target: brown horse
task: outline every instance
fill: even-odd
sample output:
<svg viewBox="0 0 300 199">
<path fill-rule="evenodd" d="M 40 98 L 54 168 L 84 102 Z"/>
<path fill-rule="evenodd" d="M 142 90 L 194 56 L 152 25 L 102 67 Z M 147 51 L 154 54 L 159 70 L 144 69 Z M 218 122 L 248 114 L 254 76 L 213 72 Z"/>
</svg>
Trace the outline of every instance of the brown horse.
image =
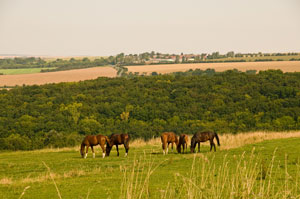
<svg viewBox="0 0 300 199">
<path fill-rule="evenodd" d="M 172 145 L 172 152 L 173 150 L 173 145 L 175 142 L 176 146 L 179 144 L 179 141 L 175 133 L 171 132 L 165 132 L 161 134 L 161 139 L 163 152 L 164 156 L 166 154 L 168 154 L 168 149 L 170 142 Z"/>
<path fill-rule="evenodd" d="M 105 156 L 105 149 L 104 145 L 109 141 L 107 136 L 101 135 L 87 135 L 82 142 L 81 146 L 81 150 L 80 150 L 82 158 L 86 158 L 88 153 L 88 149 L 90 146 L 93 153 L 93 158 L 95 158 L 95 153 L 93 147 L 99 144 L 102 149 L 103 153 L 102 152 L 103 159 Z M 84 150 L 86 146 L 86 152 L 85 154 Z"/>
<path fill-rule="evenodd" d="M 212 147 L 214 147 L 214 151 L 216 151 L 216 149 L 215 145 L 213 141 L 214 138 L 216 138 L 219 147 L 220 145 L 219 138 L 217 134 L 218 133 L 207 131 L 205 132 L 198 132 L 194 134 L 191 140 L 191 153 L 194 153 L 195 148 L 197 143 L 198 143 L 198 152 L 200 152 L 200 142 L 205 142 L 209 140 L 210 142 L 210 152 L 212 149 Z"/>
<path fill-rule="evenodd" d="M 114 145 L 116 145 L 117 152 L 117 156 L 119 156 L 118 144 L 119 145 L 124 144 L 125 150 L 126 150 L 125 157 L 128 155 L 129 146 L 130 136 L 127 134 L 113 134 L 109 137 L 109 141 L 106 147 L 106 155 L 109 156 L 111 150 Z"/>
<path fill-rule="evenodd" d="M 181 134 L 179 138 L 179 144 L 177 145 L 177 149 L 178 153 L 181 153 L 181 145 L 183 149 L 183 153 L 184 153 L 184 149 L 186 149 L 186 153 L 187 151 L 188 135 L 186 134 Z"/>
</svg>

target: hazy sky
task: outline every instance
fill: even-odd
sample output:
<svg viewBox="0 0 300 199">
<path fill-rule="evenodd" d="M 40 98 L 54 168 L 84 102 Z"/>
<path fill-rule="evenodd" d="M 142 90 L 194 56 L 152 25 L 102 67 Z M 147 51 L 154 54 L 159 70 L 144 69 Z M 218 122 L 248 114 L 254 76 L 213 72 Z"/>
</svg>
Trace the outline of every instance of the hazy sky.
<svg viewBox="0 0 300 199">
<path fill-rule="evenodd" d="M 224 53 L 232 50 L 236 52 L 300 52 L 300 0 L 181 0 L 76 0 L 0 0 L 0 54 L 13 54 L 65 56 L 86 55 L 114 55 L 121 52 L 128 53 L 138 53 L 153 51 L 167 53 L 210 53 L 216 51 Z"/>
</svg>

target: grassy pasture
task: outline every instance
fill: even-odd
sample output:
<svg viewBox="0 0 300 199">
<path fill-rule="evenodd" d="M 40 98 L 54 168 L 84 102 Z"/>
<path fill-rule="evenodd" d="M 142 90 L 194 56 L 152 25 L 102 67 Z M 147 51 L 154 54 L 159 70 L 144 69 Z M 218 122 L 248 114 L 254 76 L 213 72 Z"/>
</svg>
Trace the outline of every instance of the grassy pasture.
<svg viewBox="0 0 300 199">
<path fill-rule="evenodd" d="M 5 75 L 12 75 L 21 74 L 25 74 L 40 73 L 41 70 L 44 69 L 55 69 L 53 68 L 23 68 L 21 69 L 0 69 L 0 73 L 3 73 Z"/>
<path fill-rule="evenodd" d="M 221 147 L 217 147 L 217 153 L 209 152 L 208 144 L 202 145 L 201 152 L 196 154 L 179 154 L 171 152 L 163 157 L 159 138 L 146 143 L 139 140 L 132 142 L 128 158 L 124 157 L 124 148 L 120 146 L 120 157 L 116 157 L 116 152 L 114 147 L 110 157 L 102 159 L 99 147 L 95 148 L 97 152 L 94 160 L 90 152 L 87 159 L 82 159 L 79 154 L 78 147 L 63 149 L 50 149 L 22 152 L 0 152 L 0 197 L 5 198 L 124 198 L 300 198 L 299 182 L 300 178 L 300 154 L 300 142 L 299 133 L 289 136 L 257 134 L 253 136 L 245 135 L 220 137 Z M 241 140 L 238 145 L 230 144 L 234 141 Z M 283 139 L 273 139 L 281 137 L 292 137 Z M 265 139 L 258 139 L 261 135 Z M 230 141 L 225 141 L 227 137 Z"/>
</svg>

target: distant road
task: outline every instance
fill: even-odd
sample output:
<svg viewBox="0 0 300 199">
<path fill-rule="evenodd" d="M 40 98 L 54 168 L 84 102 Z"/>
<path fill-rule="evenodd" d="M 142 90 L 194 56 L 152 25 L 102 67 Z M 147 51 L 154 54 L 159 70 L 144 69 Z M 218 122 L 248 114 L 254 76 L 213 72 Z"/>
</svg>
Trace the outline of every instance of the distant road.
<svg viewBox="0 0 300 199">
<path fill-rule="evenodd" d="M 128 72 L 139 72 L 141 75 L 144 71 L 148 74 L 153 72 L 162 73 L 162 74 L 176 72 L 180 71 L 184 72 L 190 69 L 199 69 L 204 70 L 208 68 L 212 68 L 219 72 L 232 69 L 237 69 L 244 72 L 247 70 L 255 70 L 259 71 L 262 70 L 275 69 L 279 69 L 285 72 L 300 72 L 300 61 L 272 61 L 268 62 L 243 62 L 221 63 L 206 63 L 184 64 L 176 64 L 154 65 L 132 66 L 128 66 Z"/>
<path fill-rule="evenodd" d="M 50 83 L 69 82 L 74 82 L 92 79 L 95 79 L 99 77 L 116 77 L 116 75 L 117 71 L 111 67 L 93 67 L 95 68 L 91 68 L 72 70 L 55 72 L 39 73 L 30 74 L 8 75 L 0 75 L 0 85 L 1 87 L 6 86 L 27 85 L 38 85 Z"/>
</svg>

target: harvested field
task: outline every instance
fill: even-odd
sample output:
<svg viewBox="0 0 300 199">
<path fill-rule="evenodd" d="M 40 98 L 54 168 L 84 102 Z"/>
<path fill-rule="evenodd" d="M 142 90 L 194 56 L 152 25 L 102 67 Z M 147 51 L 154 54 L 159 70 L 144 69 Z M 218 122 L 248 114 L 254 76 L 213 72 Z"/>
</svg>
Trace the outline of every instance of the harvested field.
<svg viewBox="0 0 300 199">
<path fill-rule="evenodd" d="M 127 67 L 129 72 L 139 72 L 140 74 L 144 73 L 150 74 L 151 72 L 155 72 L 163 74 L 181 71 L 183 72 L 192 69 L 200 69 L 204 70 L 208 68 L 213 68 L 218 72 L 227 70 L 232 69 L 237 69 L 241 71 L 252 70 L 258 70 L 279 69 L 285 72 L 300 72 L 300 61 L 272 61 L 270 62 L 249 62 L 227 63 L 208 63 L 186 64 L 176 64 L 154 65 L 130 66 Z M 30 74 L 8 75 L 4 75 L 0 76 L 0 87 L 6 86 L 27 85 L 39 85 L 48 83 L 71 82 L 87 80 L 91 79 L 95 79 L 98 77 L 116 77 L 116 70 L 111 67 L 95 67 L 91 68 L 74 70 L 56 72 L 42 73 Z"/>
<path fill-rule="evenodd" d="M 96 67 L 92 68 L 74 70 L 54 72 L 42 73 L 29 74 L 9 75 L 1 75 L 0 78 L 0 85 L 1 87 L 6 86 L 27 85 L 40 85 L 49 83 L 70 82 L 80 81 L 92 79 L 95 79 L 99 77 L 115 77 L 116 75 L 116 70 L 111 67 Z"/>
<path fill-rule="evenodd" d="M 279 69 L 285 72 L 300 72 L 300 61 L 271 61 L 269 62 L 247 62 L 225 63 L 207 63 L 185 64 L 177 64 L 155 65 L 132 66 L 127 66 L 129 72 L 139 72 L 141 75 L 144 71 L 148 74 L 152 72 L 155 72 L 163 74 L 181 71 L 183 72 L 192 69 L 199 69 L 204 70 L 210 68 L 212 68 L 219 72 L 232 69 L 237 69 L 244 72 L 248 70 L 255 70 L 259 71 L 262 70 L 275 69 Z"/>
</svg>

